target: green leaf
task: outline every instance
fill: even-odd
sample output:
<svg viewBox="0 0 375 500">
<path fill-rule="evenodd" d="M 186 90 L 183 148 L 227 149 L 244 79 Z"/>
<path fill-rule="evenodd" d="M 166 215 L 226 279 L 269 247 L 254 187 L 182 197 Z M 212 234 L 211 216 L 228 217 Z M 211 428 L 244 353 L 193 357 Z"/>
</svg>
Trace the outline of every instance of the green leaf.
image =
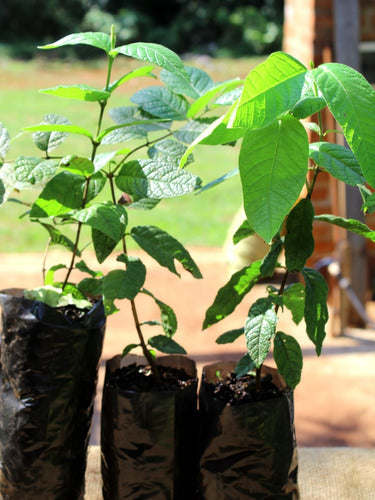
<svg viewBox="0 0 375 500">
<path fill-rule="evenodd" d="M 174 163 L 177 167 L 181 158 L 184 154 L 187 148 L 186 146 L 177 141 L 173 139 L 165 139 L 155 143 L 153 146 L 148 149 L 148 156 L 152 159 L 158 161 L 162 161 L 168 163 Z M 191 163 L 193 160 L 192 154 L 188 159 L 188 163 Z"/>
<path fill-rule="evenodd" d="M 252 228 L 249 223 L 246 219 L 236 231 L 233 236 L 233 243 L 236 244 L 240 242 L 242 240 L 254 234 L 255 232 Z"/>
<path fill-rule="evenodd" d="M 22 156 L 17 158 L 13 170 L 13 182 L 14 188 L 21 190 L 39 187 L 43 185 L 52 178 L 56 173 L 58 164 L 58 160 L 49 160 L 33 157 L 26 157 Z"/>
<path fill-rule="evenodd" d="M 100 271 L 97 271 L 91 270 L 83 260 L 81 260 L 75 264 L 75 268 L 79 269 L 82 272 L 87 273 L 91 276 L 95 278 L 101 277 L 104 274 Z"/>
<path fill-rule="evenodd" d="M 200 120 L 191 120 L 186 123 L 180 128 L 173 133 L 176 139 L 186 144 L 191 144 L 210 124 L 215 120 L 209 119 L 202 119 Z"/>
<path fill-rule="evenodd" d="M 253 70 L 249 74 L 246 79 L 234 122 L 235 126 L 254 129 L 256 128 L 265 127 L 292 109 L 299 100 L 300 100 L 307 70 L 305 66 L 288 54 L 281 52 L 275 52 L 268 57 L 265 62 L 261 63 Z"/>
<path fill-rule="evenodd" d="M 315 216 L 314 220 L 320 221 L 327 222 L 343 228 L 352 232 L 360 235 L 369 239 L 370 240 L 375 242 L 375 231 L 370 229 L 367 225 L 355 219 L 347 219 L 329 214 L 324 214 Z"/>
<path fill-rule="evenodd" d="M 55 280 L 54 279 L 55 272 L 60 269 L 66 268 L 66 265 L 61 264 L 57 264 L 57 265 L 51 267 L 46 273 L 44 283 L 46 285 L 51 285 L 53 284 Z"/>
<path fill-rule="evenodd" d="M 113 301 L 116 299 L 124 299 L 133 300 L 140 291 L 144 283 L 146 274 L 146 269 L 142 262 L 138 259 L 129 257 L 129 261 L 126 270 L 117 269 L 109 272 L 103 279 L 103 298 L 108 301 Z"/>
<path fill-rule="evenodd" d="M 307 334 L 314 344 L 316 348 L 317 355 L 320 355 L 323 341 L 326 334 L 325 329 L 325 325 L 328 319 L 327 296 L 328 298 L 328 286 L 323 276 L 316 270 L 308 268 L 304 268 L 302 272 L 305 282 L 305 305 L 304 314 Z"/>
<path fill-rule="evenodd" d="M 188 118 L 193 118 L 197 116 L 200 112 L 208 106 L 209 102 L 213 99 L 220 93 L 226 92 L 231 90 L 243 82 L 238 78 L 231 80 L 218 84 L 213 87 L 209 89 L 195 101 L 191 105 L 189 109 L 187 114 Z"/>
<path fill-rule="evenodd" d="M 249 354 L 257 369 L 262 365 L 270 350 L 271 344 L 271 339 L 275 336 L 277 321 L 277 316 L 275 311 L 273 302 L 268 298 L 260 298 L 251 306 L 245 324 L 244 331 Z"/>
<path fill-rule="evenodd" d="M 180 76 L 165 70 L 161 71 L 160 77 L 165 86 L 176 94 L 184 95 L 196 99 L 207 92 L 208 90 L 212 88 L 214 84 L 210 76 L 204 71 L 202 69 L 190 66 L 185 66 L 185 70 L 189 77 L 189 81 L 188 81 Z"/>
<path fill-rule="evenodd" d="M 278 370 L 283 377 L 288 386 L 294 389 L 300 381 L 303 363 L 303 358 L 300 346 L 295 338 L 279 331 L 276 334 L 274 341 L 274 357 Z"/>
<path fill-rule="evenodd" d="M 247 132 L 243 140 L 239 158 L 240 173 L 243 192 L 245 213 L 251 227 L 268 243 L 279 230 L 284 219 L 298 198 L 306 178 L 308 166 L 308 140 L 306 132 L 302 124 L 297 120 L 291 117 L 286 117 L 264 128 Z"/>
<path fill-rule="evenodd" d="M 241 377 L 249 373 L 250 372 L 255 371 L 256 367 L 254 362 L 252 360 L 248 353 L 247 353 L 240 359 L 234 371 L 236 373 L 237 377 Z"/>
<path fill-rule="evenodd" d="M 322 132 L 318 124 L 314 122 L 307 122 L 309 123 L 305 123 L 306 128 L 312 131 L 318 135 L 319 137 Z"/>
<path fill-rule="evenodd" d="M 72 286 L 65 288 L 72 291 L 62 293 L 62 289 L 51 285 L 46 286 L 37 288 L 30 290 L 25 290 L 24 293 L 25 298 L 42 302 L 54 308 L 70 305 L 74 305 L 80 309 L 90 309 L 92 306 L 91 302 L 85 299 L 78 289 Z"/>
<path fill-rule="evenodd" d="M 371 214 L 375 212 L 375 193 L 367 193 L 367 195 L 364 199 L 364 203 L 362 207 L 363 212 L 366 214 Z M 366 188 L 365 186 L 360 186 L 360 190 L 363 197 L 363 193 Z"/>
<path fill-rule="evenodd" d="M 92 134 L 84 128 L 73 125 L 52 124 L 48 125 L 39 124 L 34 126 L 26 127 L 22 129 L 23 131 L 34 132 L 64 132 L 82 135 L 86 136 L 91 139 L 93 139 Z"/>
<path fill-rule="evenodd" d="M 331 175 L 347 184 L 354 186 L 358 184 L 362 184 L 366 182 L 361 170 L 361 168 L 356 158 L 351 150 L 338 144 L 323 142 L 309 144 L 309 156 L 318 166 L 327 170 Z"/>
<path fill-rule="evenodd" d="M 188 107 L 188 103 L 185 98 L 175 94 L 166 88 L 161 86 L 153 86 L 144 88 L 135 93 L 131 98 L 131 101 L 141 107 L 143 110 L 152 115 L 160 118 L 172 120 L 185 120 L 187 115 Z"/>
<path fill-rule="evenodd" d="M 124 357 L 130 352 L 134 349 L 140 346 L 140 344 L 128 344 L 124 349 L 121 355 L 121 357 Z"/>
<path fill-rule="evenodd" d="M 107 53 L 109 53 L 111 49 L 111 42 L 109 34 L 98 32 L 85 32 L 83 33 L 77 33 L 71 34 L 60 39 L 50 44 L 37 47 L 40 49 L 52 49 L 63 46 L 80 44 L 89 45 L 103 50 Z"/>
<path fill-rule="evenodd" d="M 179 274 L 176 270 L 174 260 L 178 261 L 182 264 L 183 268 L 192 274 L 196 278 L 203 278 L 196 264 L 186 249 L 174 238 L 164 231 L 154 226 L 137 226 L 133 227 L 130 234 L 140 247 L 144 250 L 160 264 L 179 276 Z"/>
<path fill-rule="evenodd" d="M 44 151 L 49 152 L 53 150 L 63 143 L 67 136 L 67 134 L 63 132 L 51 131 L 53 132 L 44 132 L 38 131 L 33 134 L 33 140 L 36 145 L 40 150 Z M 42 124 L 49 125 L 53 124 L 66 125 L 71 125 L 71 121 L 59 115 L 53 114 L 49 114 L 44 116 Z"/>
<path fill-rule="evenodd" d="M 101 153 L 96 155 L 93 163 L 94 163 L 95 172 L 99 171 L 105 167 L 116 155 L 121 154 L 127 154 L 132 150 L 128 149 L 123 150 L 113 151 L 106 153 Z"/>
<path fill-rule="evenodd" d="M 116 177 L 116 184 L 118 188 L 125 192 L 138 198 L 146 198 L 161 199 L 184 195 L 193 191 L 199 187 L 201 182 L 199 178 L 189 172 L 179 168 L 173 163 L 164 163 L 163 161 L 145 160 L 136 160 L 125 163 Z"/>
<path fill-rule="evenodd" d="M 314 250 L 314 240 L 312 231 L 312 227 L 314 218 L 314 208 L 309 198 L 305 198 L 300 200 L 290 213 L 286 221 L 285 252 L 286 267 L 291 272 L 299 272 L 305 265 L 307 260 L 312 254 Z"/>
<path fill-rule="evenodd" d="M 285 306 L 292 312 L 293 321 L 298 325 L 304 316 L 305 302 L 305 286 L 301 283 L 295 283 L 287 287 L 286 287 L 283 293 L 283 302 Z"/>
<path fill-rule="evenodd" d="M 315 80 L 328 105 L 331 112 L 342 129 L 349 145 L 358 160 L 363 174 L 370 185 L 375 188 L 375 171 L 373 167 L 375 160 L 375 148 L 373 119 L 375 114 L 375 91 L 363 76 L 355 70 L 345 65 L 336 63 L 329 63 L 321 65 L 312 71 Z"/>
<path fill-rule="evenodd" d="M 67 85 L 49 88 L 41 89 L 40 92 L 42 93 L 70 99 L 82 100 L 83 101 L 95 102 L 106 101 L 110 96 L 109 92 L 104 90 L 100 90 L 90 86 L 81 84 L 82 85 Z"/>
<path fill-rule="evenodd" d="M 113 240 L 117 242 L 123 237 L 127 224 L 127 214 L 126 209 L 122 206 L 108 201 L 106 202 L 98 203 L 82 210 L 76 211 L 71 214 L 72 218 L 101 232 Z"/>
<path fill-rule="evenodd" d="M 10 145 L 10 137 L 8 131 L 3 125 L 0 121 L 0 164 L 2 164 Z"/>
<path fill-rule="evenodd" d="M 152 347 L 164 353 L 171 354 L 186 354 L 185 349 L 172 339 L 163 335 L 158 335 L 148 339 L 148 344 Z"/>
<path fill-rule="evenodd" d="M 111 93 L 117 88 L 121 85 L 132 79 L 139 77 L 148 77 L 157 78 L 151 73 L 154 68 L 154 66 L 146 66 L 140 67 L 126 74 L 114 82 L 109 86 L 108 91 Z"/>
<path fill-rule="evenodd" d="M 174 74 L 175 74 L 188 81 L 189 77 L 185 69 L 182 61 L 177 54 L 160 44 L 140 42 L 138 42 L 118 47 L 111 51 L 111 55 L 115 55 L 119 53 L 128 56 L 154 64 L 167 70 Z"/>
<path fill-rule="evenodd" d="M 262 278 L 271 277 L 273 276 L 278 260 L 278 258 L 283 248 L 283 243 L 280 239 L 276 239 L 272 244 L 268 253 L 262 260 L 260 268 L 261 276 Z"/>
<path fill-rule="evenodd" d="M 158 299 L 150 292 L 142 288 L 141 292 L 153 298 L 160 310 L 161 318 L 161 324 L 165 333 L 168 337 L 172 337 L 177 330 L 177 318 L 172 308 L 163 302 Z"/>
<path fill-rule="evenodd" d="M 201 193 L 210 189 L 233 177 L 239 173 L 239 169 L 235 168 L 229 172 L 210 182 L 205 185 L 194 194 L 201 194 Z"/>
<path fill-rule="evenodd" d="M 73 252 L 75 244 L 67 237 L 60 232 L 56 227 L 49 224 L 41 223 L 41 224 L 48 232 L 50 236 L 50 244 L 59 245 L 63 246 Z M 80 256 L 80 253 L 78 249 L 77 254 L 77 256 Z"/>
<path fill-rule="evenodd" d="M 86 178 L 67 171 L 62 171 L 53 177 L 47 184 L 33 205 L 30 214 L 30 218 L 41 218 L 66 214 L 72 210 L 76 210 L 81 208 L 86 184 Z M 88 192 L 87 203 L 93 199 L 101 190 L 104 187 L 106 179 L 99 171 L 91 177 Z"/>
<path fill-rule="evenodd" d="M 261 261 L 256 261 L 249 266 L 242 269 L 233 274 L 230 279 L 218 292 L 213 303 L 208 309 L 206 313 L 203 325 L 203 330 L 220 321 L 232 313 L 245 296 L 254 286 L 260 276 L 260 269 Z"/>
<path fill-rule="evenodd" d="M 85 278 L 77 284 L 77 288 L 86 296 L 102 296 L 102 292 L 103 278 L 95 279 L 97 278 Z"/>
<path fill-rule="evenodd" d="M 61 160 L 60 165 L 63 169 L 72 172 L 72 173 L 86 177 L 90 177 L 94 173 L 95 169 L 93 162 L 87 158 L 78 157 L 71 155 L 66 157 Z"/>
<path fill-rule="evenodd" d="M 228 331 L 222 334 L 216 339 L 216 343 L 219 344 L 226 344 L 234 342 L 239 337 L 244 334 L 244 328 L 238 328 L 240 329 L 236 329 Z"/>
<path fill-rule="evenodd" d="M 99 263 L 103 263 L 106 259 L 112 252 L 118 244 L 118 241 L 112 239 L 102 232 L 98 230 L 93 227 L 91 233 L 92 240 L 96 257 Z"/>
<path fill-rule="evenodd" d="M 308 117 L 322 110 L 326 105 L 325 99 L 317 91 L 316 86 L 311 74 L 311 72 L 307 72 L 305 80 L 305 83 L 303 87 L 300 100 L 296 104 L 291 111 L 294 117 L 298 119 L 303 119 Z"/>
</svg>

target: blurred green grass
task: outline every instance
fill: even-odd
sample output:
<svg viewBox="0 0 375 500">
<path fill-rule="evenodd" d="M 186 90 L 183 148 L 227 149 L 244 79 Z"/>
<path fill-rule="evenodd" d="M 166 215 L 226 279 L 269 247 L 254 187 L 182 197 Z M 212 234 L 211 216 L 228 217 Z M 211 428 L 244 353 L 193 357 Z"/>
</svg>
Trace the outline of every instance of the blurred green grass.
<svg viewBox="0 0 375 500">
<path fill-rule="evenodd" d="M 2 69 L 0 80 L 0 120 L 13 138 L 18 134 L 21 128 L 39 123 L 44 115 L 52 112 L 66 117 L 74 124 L 93 130 L 98 114 L 98 104 L 66 100 L 39 93 L 37 89 L 69 83 L 84 83 L 100 87 L 99 82 L 105 80 L 105 65 L 99 61 L 92 65 L 78 64 L 70 65 L 54 63 L 50 65 L 36 61 L 30 61 L 23 63 L 8 61 L 0 61 Z M 154 224 L 167 231 L 185 245 L 215 247 L 223 245 L 233 216 L 241 204 L 241 193 L 239 179 L 236 175 L 224 183 L 199 195 L 191 195 L 175 199 L 163 200 L 156 209 L 151 211 L 129 210 L 129 225 Z M 31 224 L 25 219 L 18 219 L 24 211 L 23 206 L 7 202 L 0 210 L 0 252 L 40 252 L 45 250 L 47 232 L 37 224 Z M 227 146 L 219 147 L 199 146 L 194 154 L 195 162 L 188 166 L 189 170 L 201 177 L 204 184 L 237 167 L 238 148 Z M 243 59 L 239 61 L 223 60 L 210 60 L 206 69 L 217 81 L 238 76 L 244 77 L 260 59 Z M 8 158 L 13 159 L 20 155 L 38 155 L 38 151 L 33 144 L 30 133 L 24 133 L 12 143 Z M 87 139 L 72 135 L 55 154 L 88 154 L 90 143 Z M 121 86 L 121 92 L 115 93 L 110 102 L 109 107 L 126 105 L 130 96 L 138 89 L 131 88 L 129 94 L 125 88 Z M 197 66 L 207 66 L 207 61 L 197 61 Z M 107 115 L 104 126 L 113 124 Z M 119 68 L 121 75 L 130 69 Z M 33 199 L 33 193 L 28 193 L 28 200 Z M 151 84 L 159 84 L 154 79 Z M 193 65 L 195 61 L 186 62 Z"/>
</svg>

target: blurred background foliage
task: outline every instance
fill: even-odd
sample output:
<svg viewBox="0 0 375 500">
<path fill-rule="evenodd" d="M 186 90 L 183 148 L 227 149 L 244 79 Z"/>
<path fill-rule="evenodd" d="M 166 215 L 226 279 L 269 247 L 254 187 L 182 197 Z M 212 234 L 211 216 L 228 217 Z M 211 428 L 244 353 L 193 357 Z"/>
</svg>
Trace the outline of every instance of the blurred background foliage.
<svg viewBox="0 0 375 500">
<path fill-rule="evenodd" d="M 83 31 L 109 31 L 111 24 L 116 26 L 119 45 L 135 41 L 144 41 L 161 43 L 181 54 L 197 53 L 218 57 L 234 57 L 266 54 L 281 47 L 284 1 L 277 0 L 125 0 L 0 0 L 0 47 L 2 52 L 12 57 L 29 58 L 36 54 L 36 46 L 55 40 L 69 33 Z M 58 52 L 59 56 L 87 58 L 98 54 L 87 46 Z"/>
</svg>

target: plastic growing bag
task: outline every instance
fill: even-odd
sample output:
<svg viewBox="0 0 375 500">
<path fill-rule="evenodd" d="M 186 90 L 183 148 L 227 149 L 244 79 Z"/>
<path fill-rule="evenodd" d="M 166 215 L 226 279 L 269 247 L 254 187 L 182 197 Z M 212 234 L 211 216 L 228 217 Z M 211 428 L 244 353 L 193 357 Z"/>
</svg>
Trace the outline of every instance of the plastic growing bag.
<svg viewBox="0 0 375 500">
<path fill-rule="evenodd" d="M 200 465 L 200 477 L 199 498 L 207 500 L 277 499 L 298 499 L 297 474 L 297 452 L 293 419 L 293 392 L 287 389 L 283 396 L 261 401 L 241 403 L 234 406 L 228 405 L 207 391 L 207 383 L 218 381 L 218 375 L 225 376 L 233 371 L 236 365 L 235 361 L 209 365 L 204 367 L 199 399 L 202 439 L 202 445 Z M 263 366 L 264 373 L 272 374 L 274 384 L 281 388 L 285 386 L 274 369 Z"/>
<path fill-rule="evenodd" d="M 3 499 L 21 500 L 71 500 L 83 498 L 87 448 L 91 424 L 99 358 L 101 354 L 105 325 L 105 317 L 102 302 L 97 302 L 89 312 L 80 312 L 79 317 L 68 308 L 63 312 L 36 301 L 28 300 L 22 297 L 22 290 L 6 290 L 0 293 L 0 301 L 2 308 L 2 344 L 1 348 L 2 382 L 0 389 L 0 490 Z"/>
<path fill-rule="evenodd" d="M 112 375 L 120 367 L 121 359 L 119 355 L 107 361 L 102 407 L 101 445 L 102 451 L 103 496 L 105 500 L 116 500 L 126 498 L 134 500 L 191 500 L 195 498 L 197 467 L 196 447 L 197 443 L 197 384 L 195 362 L 181 356 L 167 356 L 156 359 L 157 364 L 177 368 L 183 368 L 193 380 L 186 388 L 173 390 L 153 390 L 142 392 L 135 390 L 123 390 L 114 383 Z M 137 356 L 126 356 L 123 361 L 130 363 L 137 359 L 138 364 L 146 364 L 144 358 Z"/>
</svg>

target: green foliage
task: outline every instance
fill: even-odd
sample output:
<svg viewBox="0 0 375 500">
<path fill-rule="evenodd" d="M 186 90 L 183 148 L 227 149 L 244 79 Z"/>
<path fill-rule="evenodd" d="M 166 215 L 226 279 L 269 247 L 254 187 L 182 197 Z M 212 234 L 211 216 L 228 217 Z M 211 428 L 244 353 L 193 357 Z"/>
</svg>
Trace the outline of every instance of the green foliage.
<svg viewBox="0 0 375 500">
<path fill-rule="evenodd" d="M 233 239 L 235 243 L 255 233 L 272 246 L 264 259 L 234 274 L 219 291 L 212 305 L 208 308 L 203 326 L 205 328 L 224 318 L 232 312 L 259 279 L 274 276 L 276 269 L 282 272 L 280 287 L 267 286 L 268 296 L 259 299 L 251 306 L 243 328 L 234 329 L 219 336 L 217 343 L 233 342 L 244 334 L 247 352 L 238 365 L 237 374 L 243 374 L 256 369 L 259 382 L 262 365 L 273 345 L 273 355 L 279 371 L 290 387 L 295 388 L 301 379 L 302 351 L 294 337 L 276 331 L 278 313 L 286 308 L 291 311 L 294 323 L 298 324 L 304 319 L 307 335 L 315 346 L 317 355 L 321 354 L 328 317 L 328 286 L 322 274 L 305 266 L 314 251 L 313 223 L 317 221 L 335 225 L 375 241 L 375 232 L 360 221 L 329 214 L 316 215 L 311 201 L 320 172 L 325 171 L 340 181 L 359 188 L 364 201 L 363 210 L 371 212 L 375 211 L 374 195 L 369 187 L 375 188 L 374 143 L 375 91 L 359 72 L 340 64 L 325 64 L 310 70 L 287 54 L 276 52 L 253 70 L 246 79 L 240 96 L 227 113 L 219 118 L 197 136 L 181 159 L 180 165 L 184 166 L 186 158 L 198 144 L 227 144 L 238 132 L 238 138 L 243 137 L 239 157 L 239 169 L 246 220 L 235 233 Z M 327 142 L 321 111 L 326 106 L 341 128 L 350 148 Z M 308 129 L 319 135 L 319 142 L 308 143 Z M 299 274 L 304 279 L 289 285 L 288 279 Z M 301 121 L 317 113 L 319 119 L 308 123 Z M 283 249 L 285 256 L 285 265 L 277 262 Z M 225 180 L 222 177 L 210 183 L 209 188 Z"/>
<path fill-rule="evenodd" d="M 153 209 L 161 199 L 188 195 L 201 187 L 201 179 L 178 165 L 190 144 L 186 133 L 183 142 L 178 137 L 179 130 L 191 122 L 187 117 L 190 108 L 201 114 L 212 112 L 214 97 L 238 85 L 239 81 L 216 85 L 204 71 L 185 68 L 181 59 L 169 49 L 159 44 L 140 42 L 117 46 L 113 29 L 110 35 L 100 32 L 75 33 L 43 46 L 43 50 L 80 45 L 87 45 L 106 54 L 108 63 L 107 78 L 102 90 L 83 84 L 60 86 L 42 90 L 42 93 L 97 107 L 97 120 L 89 127 L 82 127 L 55 113 L 46 114 L 41 123 L 23 130 L 30 133 L 40 156 L 24 156 L 4 162 L 11 142 L 5 126 L 0 126 L 0 156 L 4 159 L 0 174 L 4 189 L 0 196 L 4 199 L 14 194 L 29 208 L 24 217 L 45 227 L 49 245 L 58 245 L 71 253 L 69 267 L 58 263 L 46 272 L 44 287 L 26 292 L 27 297 L 58 307 L 71 304 L 83 308 L 91 307 L 91 298 L 102 297 L 107 316 L 117 311 L 121 300 L 130 300 L 139 341 L 124 348 L 125 353 L 140 345 L 152 367 L 154 349 L 167 353 L 185 353 L 184 349 L 172 339 L 177 329 L 177 319 L 173 309 L 143 288 L 146 276 L 146 267 L 141 260 L 128 255 L 127 241 L 131 238 L 162 266 L 179 276 L 175 261 L 196 278 L 202 277 L 197 265 L 181 243 L 165 231 L 153 225 L 132 226 L 129 207 Z M 138 77 L 151 76 L 155 65 L 163 69 L 164 80 L 179 82 L 178 92 L 164 86 L 146 87 L 135 94 L 128 106 L 112 109 L 111 115 L 116 125 L 104 128 L 103 115 L 114 92 L 128 81 Z M 86 227 L 99 265 L 112 254 L 120 242 L 123 251 L 117 257 L 118 265 L 105 273 L 100 269 L 89 269 L 83 260 L 76 262 L 88 244 L 83 242 L 82 233 Z M 160 311 L 160 320 L 139 320 L 134 300 L 139 293 L 147 294 L 154 300 Z M 131 71 L 111 83 L 111 71 L 116 58 L 125 56 L 150 64 Z M 73 134 L 91 145 L 89 156 L 80 155 L 73 147 L 65 156 L 59 155 L 59 148 Z M 153 325 L 161 328 L 162 334 L 153 336 L 146 341 L 143 336 L 143 325 Z M 72 269 L 78 269 L 87 276 L 74 285 L 70 280 Z M 24 190 L 34 188 L 35 197 L 32 203 L 22 201 Z M 55 280 L 55 271 L 65 272 L 65 278 L 60 282 Z M 210 124 L 201 117 L 201 131 Z M 185 163 L 192 163 L 195 159 L 189 154 Z M 215 89 L 212 93 L 206 94 L 206 89 Z"/>
</svg>

